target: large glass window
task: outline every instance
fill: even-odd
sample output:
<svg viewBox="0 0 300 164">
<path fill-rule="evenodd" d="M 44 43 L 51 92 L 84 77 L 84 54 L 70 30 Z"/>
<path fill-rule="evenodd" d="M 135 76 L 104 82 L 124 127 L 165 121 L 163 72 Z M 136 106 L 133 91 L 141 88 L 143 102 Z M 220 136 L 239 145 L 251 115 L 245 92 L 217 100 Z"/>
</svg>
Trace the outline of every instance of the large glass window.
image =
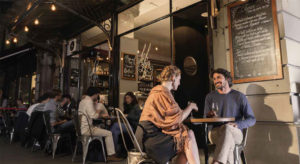
<svg viewBox="0 0 300 164">
<path fill-rule="evenodd" d="M 140 105 L 142 105 L 152 87 L 158 83 L 157 76 L 160 72 L 164 66 L 171 64 L 172 59 L 170 41 L 170 17 L 150 25 L 124 36 L 120 37 L 120 54 L 121 58 L 120 63 L 120 99 L 119 105 L 122 107 L 124 97 L 125 93 L 130 91 L 134 92 L 140 101 Z"/>
<path fill-rule="evenodd" d="M 168 14 L 169 14 L 169 0 L 145 0 L 140 3 L 118 14 L 118 34 L 120 34 L 142 25 L 156 19 Z"/>
<path fill-rule="evenodd" d="M 191 5 L 197 2 L 199 2 L 202 0 L 172 0 L 172 12 L 176 11 Z"/>
<path fill-rule="evenodd" d="M 93 86 L 99 88 L 101 92 L 101 97 L 105 104 L 108 104 L 107 100 L 109 89 L 109 62 L 108 53 L 109 49 L 107 43 L 105 43 L 95 47 L 90 51 L 86 53 L 81 54 L 81 83 L 80 87 L 81 91 L 81 95 L 86 91 L 88 87 Z M 74 83 L 75 87 L 77 85 L 77 81 L 75 79 Z M 76 75 L 76 68 L 73 72 L 73 74 Z M 72 75 L 72 69 L 71 71 L 71 77 Z M 72 85 L 72 79 L 71 81 L 71 87 Z"/>
</svg>

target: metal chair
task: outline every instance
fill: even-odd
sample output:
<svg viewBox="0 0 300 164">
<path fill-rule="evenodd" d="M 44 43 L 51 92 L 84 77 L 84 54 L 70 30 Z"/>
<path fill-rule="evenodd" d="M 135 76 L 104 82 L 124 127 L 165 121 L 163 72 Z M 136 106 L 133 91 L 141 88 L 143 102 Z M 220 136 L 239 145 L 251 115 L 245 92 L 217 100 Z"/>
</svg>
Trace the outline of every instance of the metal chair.
<svg viewBox="0 0 300 164">
<path fill-rule="evenodd" d="M 9 137 L 10 145 L 12 142 L 14 137 L 15 131 L 14 133 L 13 120 L 10 116 L 10 113 L 8 111 L 4 111 L 2 114 L 3 117 L 2 118 L 4 126 L 4 134 Z"/>
<path fill-rule="evenodd" d="M 81 143 L 82 144 L 83 154 L 83 164 L 85 164 L 87 154 L 89 145 L 92 141 L 97 140 L 101 142 L 102 150 L 105 162 L 107 161 L 106 156 L 104 145 L 104 137 L 98 136 L 93 136 L 91 126 L 88 121 L 89 131 L 89 135 L 82 135 L 81 132 L 81 122 L 83 118 L 88 119 L 88 116 L 81 112 L 73 111 L 73 121 L 75 128 L 77 137 L 76 142 L 76 144 L 72 159 L 72 161 L 73 163 L 76 156 L 77 151 L 78 143 Z"/>
<path fill-rule="evenodd" d="M 240 156 L 243 164 L 244 164 L 248 163 L 246 161 L 245 152 L 244 154 L 244 149 L 246 145 L 247 138 L 248 132 L 248 128 L 244 128 L 246 129 L 243 129 L 243 140 L 241 144 L 237 145 L 235 145 L 234 152 L 234 163 L 236 164 L 240 164 Z"/>
<path fill-rule="evenodd" d="M 134 133 L 127 119 L 121 110 L 117 108 L 115 108 L 116 114 L 117 114 L 117 118 L 120 129 L 123 142 L 125 148 L 128 153 L 127 163 L 129 164 L 133 164 L 150 163 L 155 163 L 154 161 L 147 157 L 146 153 L 142 151 L 141 147 L 138 142 L 137 138 L 136 138 Z M 129 151 L 126 144 L 122 126 L 122 122 L 124 124 L 130 138 L 135 147 L 135 150 L 133 150 Z M 130 156 L 134 156 L 133 160 L 132 158 L 131 160 Z"/>
<path fill-rule="evenodd" d="M 57 147 L 57 145 L 59 141 L 62 137 L 62 134 L 55 132 L 54 131 L 53 129 L 52 131 L 52 126 L 50 124 L 50 118 L 49 111 L 48 113 L 47 111 L 43 113 L 43 118 L 46 129 L 46 132 L 48 136 L 49 137 L 50 137 L 51 141 L 51 143 L 49 142 L 45 145 L 45 149 L 47 149 L 47 148 L 52 142 L 52 158 L 54 159 Z M 70 135 L 66 135 L 63 137 L 67 137 L 68 138 L 70 142 L 70 146 L 72 146 L 71 142 L 71 138 Z M 49 141 L 49 138 L 48 138 L 48 142 Z M 71 148 L 72 150 L 72 147 Z"/>
<path fill-rule="evenodd" d="M 241 143 L 242 144 L 236 144 L 234 150 L 234 164 L 240 164 L 240 156 L 243 164 L 247 164 L 245 155 L 244 150 L 244 149 L 246 145 L 248 130 L 248 128 L 244 128 L 242 132 L 243 132 L 243 139 Z M 208 144 L 205 151 L 205 163 L 208 164 L 208 147 L 212 147 L 213 149 L 215 148 L 215 144 Z M 206 125 L 206 131 L 208 131 Z M 208 143 L 208 138 L 207 141 Z M 207 132 L 206 134 L 208 134 Z"/>
</svg>

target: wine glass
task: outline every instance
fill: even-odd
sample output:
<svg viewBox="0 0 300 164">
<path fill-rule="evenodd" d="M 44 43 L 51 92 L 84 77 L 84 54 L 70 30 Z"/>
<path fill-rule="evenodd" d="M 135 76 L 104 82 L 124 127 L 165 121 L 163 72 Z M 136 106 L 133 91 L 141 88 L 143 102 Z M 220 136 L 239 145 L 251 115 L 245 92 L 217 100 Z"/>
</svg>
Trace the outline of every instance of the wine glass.
<svg viewBox="0 0 300 164">
<path fill-rule="evenodd" d="M 215 102 L 212 103 L 212 108 L 211 109 L 217 113 L 219 110 L 218 104 Z"/>
</svg>

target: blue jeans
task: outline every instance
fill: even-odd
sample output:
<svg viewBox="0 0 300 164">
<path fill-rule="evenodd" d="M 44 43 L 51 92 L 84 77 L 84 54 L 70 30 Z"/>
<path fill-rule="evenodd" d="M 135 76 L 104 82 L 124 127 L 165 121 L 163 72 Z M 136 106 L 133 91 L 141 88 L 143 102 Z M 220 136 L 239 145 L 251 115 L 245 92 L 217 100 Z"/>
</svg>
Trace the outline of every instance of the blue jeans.
<svg viewBox="0 0 300 164">
<path fill-rule="evenodd" d="M 74 132 L 74 125 L 72 121 L 73 120 L 70 120 L 60 125 L 58 125 L 57 130 L 58 132 L 63 133 L 67 133 Z"/>
<path fill-rule="evenodd" d="M 118 122 L 115 122 L 111 127 L 111 129 L 110 129 L 112 133 L 113 137 L 113 139 L 115 147 L 116 152 L 120 151 L 120 145 L 118 145 L 119 137 L 119 136 L 121 133 L 121 132 Z M 124 134 L 125 131 L 126 133 L 127 131 L 125 125 L 121 123 L 122 129 Z"/>
</svg>

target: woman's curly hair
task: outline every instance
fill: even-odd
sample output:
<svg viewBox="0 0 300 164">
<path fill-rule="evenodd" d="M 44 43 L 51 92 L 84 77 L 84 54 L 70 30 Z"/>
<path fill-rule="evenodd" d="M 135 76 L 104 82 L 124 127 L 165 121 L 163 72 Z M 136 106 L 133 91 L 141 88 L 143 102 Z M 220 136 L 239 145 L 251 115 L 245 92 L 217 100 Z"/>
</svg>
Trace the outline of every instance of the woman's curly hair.
<svg viewBox="0 0 300 164">
<path fill-rule="evenodd" d="M 171 65 L 164 67 L 164 68 L 158 78 L 161 82 L 166 81 L 172 81 L 172 77 L 174 76 L 175 77 L 179 76 L 181 74 L 181 70 L 177 67 L 173 65 Z"/>
</svg>

